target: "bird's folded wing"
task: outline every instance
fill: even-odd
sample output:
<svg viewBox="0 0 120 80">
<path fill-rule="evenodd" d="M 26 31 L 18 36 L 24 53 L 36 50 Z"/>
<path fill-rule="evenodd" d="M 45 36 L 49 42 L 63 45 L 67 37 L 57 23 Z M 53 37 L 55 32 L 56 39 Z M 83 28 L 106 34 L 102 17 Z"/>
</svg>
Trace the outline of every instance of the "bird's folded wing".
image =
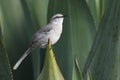
<svg viewBox="0 0 120 80">
<path fill-rule="evenodd" d="M 42 27 L 41 29 L 37 31 L 35 35 L 34 35 L 32 39 L 34 40 L 35 38 L 41 35 L 49 33 L 52 29 L 52 27 Z"/>
<path fill-rule="evenodd" d="M 53 28 L 49 26 L 50 27 L 45 26 L 47 27 L 42 27 L 41 29 L 37 31 L 35 35 L 33 36 L 32 40 L 32 44 L 36 43 L 38 40 L 39 38 L 39 40 L 49 33 L 52 29 L 53 31 Z"/>
</svg>

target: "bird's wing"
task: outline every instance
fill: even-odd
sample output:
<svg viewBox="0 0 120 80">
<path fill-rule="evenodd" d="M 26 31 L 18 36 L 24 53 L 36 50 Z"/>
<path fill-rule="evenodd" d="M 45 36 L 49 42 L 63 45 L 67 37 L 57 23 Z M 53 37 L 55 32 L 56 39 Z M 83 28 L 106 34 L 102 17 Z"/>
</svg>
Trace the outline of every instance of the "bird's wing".
<svg viewBox="0 0 120 80">
<path fill-rule="evenodd" d="M 50 26 L 43 27 L 39 30 L 38 31 L 37 33 L 46 33 L 52 30 L 54 28 L 52 27 L 49 25 Z"/>
<path fill-rule="evenodd" d="M 47 27 L 49 26 L 44 26 L 46 27 L 43 27 L 36 32 L 32 39 L 33 39 L 32 44 L 36 43 L 38 39 L 43 38 L 43 36 L 49 33 L 53 28 L 51 26 Z"/>
</svg>

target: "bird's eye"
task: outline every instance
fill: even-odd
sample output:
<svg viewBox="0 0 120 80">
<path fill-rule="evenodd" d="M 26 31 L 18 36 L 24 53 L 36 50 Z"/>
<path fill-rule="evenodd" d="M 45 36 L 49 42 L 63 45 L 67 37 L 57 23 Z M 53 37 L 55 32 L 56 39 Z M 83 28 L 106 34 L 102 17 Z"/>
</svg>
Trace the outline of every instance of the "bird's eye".
<svg viewBox="0 0 120 80">
<path fill-rule="evenodd" d="M 63 18 L 63 16 L 58 16 L 55 18 Z"/>
<path fill-rule="evenodd" d="M 56 16 L 55 19 L 58 18 L 63 18 L 63 16 Z"/>
</svg>

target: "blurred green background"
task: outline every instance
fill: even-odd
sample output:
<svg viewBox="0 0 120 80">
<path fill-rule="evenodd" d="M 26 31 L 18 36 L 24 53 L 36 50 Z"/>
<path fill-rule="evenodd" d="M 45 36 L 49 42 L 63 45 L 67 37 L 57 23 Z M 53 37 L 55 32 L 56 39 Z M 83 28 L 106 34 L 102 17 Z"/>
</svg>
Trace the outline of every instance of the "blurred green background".
<svg viewBox="0 0 120 80">
<path fill-rule="evenodd" d="M 75 63 L 74 61 L 74 57 L 76 57 L 77 58 L 80 69 L 83 74 L 84 78 L 89 70 L 92 76 L 93 76 L 93 80 L 120 80 L 119 72 L 117 71 L 120 71 L 120 22 L 120 0 L 108 1 L 110 0 L 0 0 L 0 80 L 36 80 L 40 74 L 41 70 L 40 66 L 42 61 L 40 55 L 41 57 L 42 51 L 41 53 L 40 48 L 37 48 L 31 52 L 33 53 L 27 57 L 17 70 L 13 71 L 13 66 L 16 62 L 29 46 L 31 42 L 31 39 L 34 33 L 41 27 L 47 24 L 50 19 L 54 14 L 59 13 L 67 15 L 67 16 L 64 20 L 63 27 L 63 31 L 62 35 L 60 39 L 53 47 L 53 52 L 54 50 L 56 60 L 65 80 L 77 80 L 71 77 L 76 74 L 72 72 L 75 70 L 73 64 Z M 78 79 L 78 80 L 82 80 L 83 79 Z"/>
</svg>

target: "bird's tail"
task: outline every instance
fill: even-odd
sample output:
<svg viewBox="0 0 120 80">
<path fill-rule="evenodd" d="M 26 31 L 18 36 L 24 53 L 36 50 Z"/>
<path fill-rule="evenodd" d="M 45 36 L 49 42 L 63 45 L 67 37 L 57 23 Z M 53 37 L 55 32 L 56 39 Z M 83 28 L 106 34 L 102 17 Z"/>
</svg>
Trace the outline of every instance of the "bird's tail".
<svg viewBox="0 0 120 80">
<path fill-rule="evenodd" d="M 16 70 L 22 62 L 30 53 L 33 47 L 32 45 L 31 47 L 29 47 L 21 57 L 14 66 L 13 69 L 14 70 Z"/>
</svg>

